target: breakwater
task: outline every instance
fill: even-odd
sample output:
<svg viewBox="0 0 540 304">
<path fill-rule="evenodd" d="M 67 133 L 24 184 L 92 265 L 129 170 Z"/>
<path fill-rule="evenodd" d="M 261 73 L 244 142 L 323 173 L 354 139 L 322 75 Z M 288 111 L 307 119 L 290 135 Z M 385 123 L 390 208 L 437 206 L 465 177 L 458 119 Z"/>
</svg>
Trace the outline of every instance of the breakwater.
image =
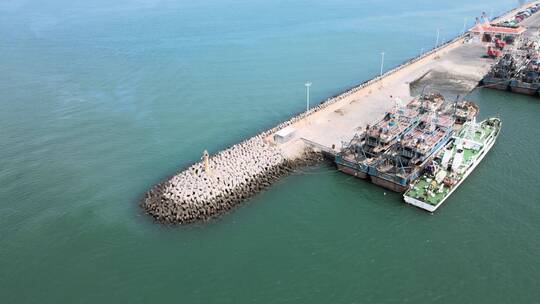
<svg viewBox="0 0 540 304">
<path fill-rule="evenodd" d="M 203 162 L 198 162 L 168 179 L 151 188 L 144 196 L 141 202 L 141 207 L 157 221 L 163 223 L 184 224 L 208 220 L 226 212 L 268 186 L 281 177 L 292 172 L 296 168 L 314 163 L 321 160 L 322 156 L 305 148 L 303 153 L 285 156 L 279 145 L 273 141 L 273 135 L 278 131 L 286 127 L 305 121 L 311 115 L 321 111 L 331 111 L 357 93 L 362 90 L 371 90 L 391 78 L 396 73 L 408 68 L 414 69 L 414 65 L 423 65 L 437 58 L 439 54 L 457 48 L 462 44 L 464 35 L 460 35 L 455 38 L 442 44 L 431 50 L 407 61 L 383 74 L 327 99 L 315 107 L 301 113 L 278 125 L 255 136 L 230 147 L 208 158 L 208 166 Z M 295 140 L 289 143 L 280 144 L 284 146 L 296 144 L 299 140 Z"/>
<path fill-rule="evenodd" d="M 322 160 L 322 155 L 306 147 L 302 153 L 295 157 L 285 157 L 282 152 L 273 141 L 272 136 L 278 131 L 301 121 L 307 117 L 345 99 L 358 91 L 369 87 L 413 63 L 429 56 L 433 56 L 437 51 L 445 48 L 459 41 L 463 37 L 459 36 L 441 45 L 437 48 L 422 54 L 390 70 L 383 74 L 327 99 L 316 106 L 304 112 L 300 113 L 270 129 L 221 151 L 208 159 L 208 173 L 203 161 L 198 162 L 168 179 L 152 187 L 144 196 L 140 204 L 146 213 L 152 216 L 157 222 L 172 224 L 185 224 L 208 220 L 226 212 L 265 188 L 281 177 L 288 174 L 297 168 L 313 164 Z"/>
<path fill-rule="evenodd" d="M 218 153 L 208 159 L 208 167 L 205 167 L 205 162 L 199 162 L 180 172 L 172 178 L 157 185 L 147 192 L 141 204 L 145 211 L 160 223 L 183 224 L 199 221 L 206 221 L 230 210 L 243 201 L 267 187 L 271 185 L 274 181 L 298 168 L 313 164 L 322 160 L 322 156 L 315 152 L 307 151 L 300 157 L 292 160 L 285 158 L 275 146 L 264 141 L 261 136 L 257 135 Z"/>
</svg>

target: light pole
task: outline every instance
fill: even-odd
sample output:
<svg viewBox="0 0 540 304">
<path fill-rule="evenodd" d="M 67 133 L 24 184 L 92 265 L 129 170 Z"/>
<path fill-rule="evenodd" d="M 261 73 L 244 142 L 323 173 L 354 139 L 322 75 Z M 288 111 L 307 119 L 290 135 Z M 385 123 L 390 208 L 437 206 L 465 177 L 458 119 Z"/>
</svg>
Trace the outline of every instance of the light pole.
<svg viewBox="0 0 540 304">
<path fill-rule="evenodd" d="M 440 31 L 441 30 L 437 29 L 437 33 L 436 42 L 435 48 L 438 47 L 439 43 L 439 39 Z"/>
<path fill-rule="evenodd" d="M 306 89 L 306 111 L 310 110 L 309 109 L 309 97 L 310 87 L 312 84 L 311 82 L 307 82 L 305 83 Z"/>
<path fill-rule="evenodd" d="M 385 52 L 381 52 L 381 62 L 380 71 L 380 75 L 381 77 L 383 73 L 384 59 Z"/>
<path fill-rule="evenodd" d="M 466 26 L 467 18 L 464 18 L 464 20 L 462 34 L 465 34 Z"/>
</svg>

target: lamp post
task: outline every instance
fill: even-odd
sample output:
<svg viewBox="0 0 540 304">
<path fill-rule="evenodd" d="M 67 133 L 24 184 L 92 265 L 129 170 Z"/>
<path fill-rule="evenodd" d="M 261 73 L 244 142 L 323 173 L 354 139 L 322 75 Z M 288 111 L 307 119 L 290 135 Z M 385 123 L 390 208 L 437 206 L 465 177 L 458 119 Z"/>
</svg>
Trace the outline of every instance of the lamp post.
<svg viewBox="0 0 540 304">
<path fill-rule="evenodd" d="M 309 109 L 309 97 L 310 87 L 312 84 L 311 82 L 307 82 L 305 83 L 306 91 L 306 111 L 310 110 Z"/>
<path fill-rule="evenodd" d="M 380 75 L 381 77 L 383 73 L 384 59 L 385 52 L 381 52 L 381 62 L 380 71 Z"/>
<path fill-rule="evenodd" d="M 435 48 L 438 47 L 439 43 L 440 30 L 438 28 L 437 30 L 436 43 Z"/>
<path fill-rule="evenodd" d="M 462 34 L 465 34 L 466 28 L 466 26 L 467 18 L 464 18 L 463 27 Z"/>
</svg>

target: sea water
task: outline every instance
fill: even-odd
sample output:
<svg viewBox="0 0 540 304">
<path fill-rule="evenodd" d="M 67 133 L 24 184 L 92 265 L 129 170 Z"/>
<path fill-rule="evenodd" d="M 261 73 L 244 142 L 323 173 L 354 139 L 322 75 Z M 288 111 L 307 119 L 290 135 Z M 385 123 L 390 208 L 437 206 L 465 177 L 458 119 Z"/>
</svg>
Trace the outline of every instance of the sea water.
<svg viewBox="0 0 540 304">
<path fill-rule="evenodd" d="M 436 45 L 438 28 L 440 42 L 452 38 L 484 11 L 494 16 L 519 4 L 511 0 L 397 1 L 384 0 L 284 1 L 234 0 L 170 1 L 166 0 L 72 1 L 3 0 L 0 4 L 0 301 L 4 303 L 338 303 L 412 302 L 417 303 L 531 303 L 539 298 L 540 201 L 538 148 L 540 144 L 540 101 L 535 98 L 484 89 L 475 90 L 468 98 L 480 104 L 482 118 L 499 114 L 503 122 L 502 134 L 488 156 L 436 214 L 431 215 L 403 203 L 401 196 L 339 172 L 327 164 L 302 170 L 282 180 L 231 213 L 203 226 L 167 227 L 154 224 L 137 206 L 147 188 L 199 159 L 205 148 L 212 153 L 281 122 L 305 108 L 305 81 L 312 81 L 311 100 L 313 104 L 380 73 L 381 52 L 385 52 L 384 71 Z"/>
</svg>

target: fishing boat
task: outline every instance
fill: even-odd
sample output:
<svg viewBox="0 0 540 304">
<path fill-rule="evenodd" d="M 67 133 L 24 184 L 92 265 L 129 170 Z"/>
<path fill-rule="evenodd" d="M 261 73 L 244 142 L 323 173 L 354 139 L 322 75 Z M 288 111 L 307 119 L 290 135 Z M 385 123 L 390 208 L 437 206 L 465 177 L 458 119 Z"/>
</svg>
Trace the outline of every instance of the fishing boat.
<svg viewBox="0 0 540 304">
<path fill-rule="evenodd" d="M 489 118 L 479 123 L 472 121 L 466 122 L 461 130 L 454 135 L 445 147 L 436 156 L 425 169 L 424 173 L 415 181 L 411 185 L 408 191 L 405 192 L 404 199 L 407 203 L 428 211 L 433 212 L 439 208 L 447 199 L 461 184 L 477 166 L 490 150 L 493 146 L 501 130 L 502 124 L 500 118 Z"/>
<path fill-rule="evenodd" d="M 515 93 L 538 96 L 540 91 L 540 63 L 539 44 L 535 41 L 523 41 L 518 49 L 514 49 L 505 54 L 492 68 L 485 76 L 481 82 L 485 87 L 501 90 L 509 90 Z"/>
<path fill-rule="evenodd" d="M 529 95 L 536 95 L 540 88 L 540 59 L 533 59 L 535 60 L 530 60 L 524 68 L 520 70 L 518 74 L 515 78 L 511 80 L 509 85 L 512 92 Z"/>
<path fill-rule="evenodd" d="M 399 138 L 410 132 L 420 121 L 419 117 L 421 113 L 425 112 L 427 108 L 440 108 L 444 101 L 444 97 L 437 93 L 424 94 L 411 100 L 405 107 L 399 99 L 395 99 L 395 106 L 379 121 L 372 125 L 367 125 L 364 131 L 356 134 L 349 143 L 344 143 L 342 148 L 335 158 L 335 162 L 338 169 L 343 172 L 363 179 L 367 178 L 371 167 L 378 158 L 395 144 Z"/>
<path fill-rule="evenodd" d="M 485 87 L 494 89 L 503 90 L 509 90 L 511 80 L 517 73 L 522 64 L 521 59 L 517 56 L 507 53 L 502 57 L 499 61 L 484 77 L 481 82 Z"/>
<path fill-rule="evenodd" d="M 435 153 L 441 149 L 450 138 L 455 130 L 453 129 L 455 120 L 453 115 L 443 114 L 438 114 L 435 110 L 422 114 L 420 123 L 410 132 L 403 137 L 393 148 L 380 157 L 377 163 L 370 172 L 371 181 L 375 184 L 396 192 L 404 192 L 410 183 L 416 179 L 421 173 L 425 166 Z"/>
</svg>

